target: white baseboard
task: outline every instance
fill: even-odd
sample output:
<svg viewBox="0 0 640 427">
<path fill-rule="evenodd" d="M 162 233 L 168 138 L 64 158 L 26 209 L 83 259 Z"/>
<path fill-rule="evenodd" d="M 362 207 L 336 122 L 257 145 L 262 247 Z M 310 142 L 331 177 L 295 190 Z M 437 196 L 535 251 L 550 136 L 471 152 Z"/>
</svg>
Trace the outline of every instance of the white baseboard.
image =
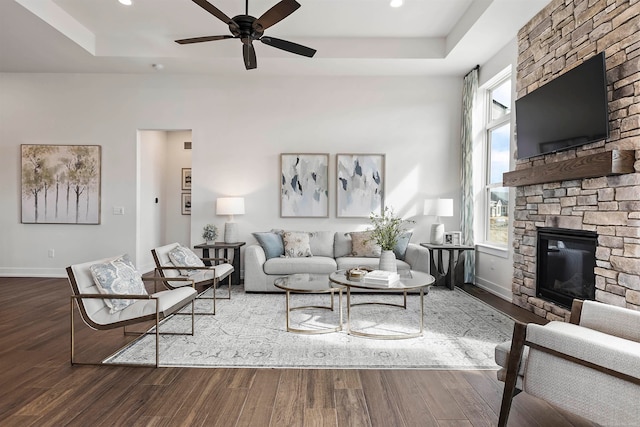
<svg viewBox="0 0 640 427">
<path fill-rule="evenodd" d="M 507 301 L 512 302 L 513 295 L 511 291 L 490 281 L 477 277 L 475 285 L 503 299 Z"/>
<path fill-rule="evenodd" d="M 4 268 L 0 267 L 0 277 L 34 277 L 57 278 L 66 278 L 67 276 L 65 268 Z"/>
</svg>

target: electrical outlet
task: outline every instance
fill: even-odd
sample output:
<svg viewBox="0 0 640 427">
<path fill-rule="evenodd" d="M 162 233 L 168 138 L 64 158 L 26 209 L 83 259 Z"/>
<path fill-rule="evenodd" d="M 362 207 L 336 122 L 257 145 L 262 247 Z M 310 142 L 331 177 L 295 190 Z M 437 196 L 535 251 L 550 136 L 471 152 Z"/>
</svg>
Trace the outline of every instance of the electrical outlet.
<svg viewBox="0 0 640 427">
<path fill-rule="evenodd" d="M 48 257 L 50 258 L 54 258 L 55 256 L 55 250 L 53 249 L 49 249 L 48 252 Z"/>
</svg>

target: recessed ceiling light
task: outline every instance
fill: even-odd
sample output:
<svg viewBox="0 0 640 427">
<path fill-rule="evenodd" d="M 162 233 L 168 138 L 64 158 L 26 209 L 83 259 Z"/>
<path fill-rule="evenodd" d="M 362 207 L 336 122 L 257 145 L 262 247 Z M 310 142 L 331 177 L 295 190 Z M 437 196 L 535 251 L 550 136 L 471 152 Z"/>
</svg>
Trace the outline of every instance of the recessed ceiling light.
<svg viewBox="0 0 640 427">
<path fill-rule="evenodd" d="M 129 6 L 130 5 L 132 5 L 132 0 L 118 0 L 121 4 Z"/>
<path fill-rule="evenodd" d="M 159 63 L 154 63 L 153 65 L 152 63 L 152 68 L 153 68 L 157 71 L 159 71 L 163 69 L 164 67 L 164 65 Z"/>
<path fill-rule="evenodd" d="M 402 6 L 403 4 L 403 0 L 391 0 L 390 5 L 392 7 L 397 8 Z"/>
</svg>

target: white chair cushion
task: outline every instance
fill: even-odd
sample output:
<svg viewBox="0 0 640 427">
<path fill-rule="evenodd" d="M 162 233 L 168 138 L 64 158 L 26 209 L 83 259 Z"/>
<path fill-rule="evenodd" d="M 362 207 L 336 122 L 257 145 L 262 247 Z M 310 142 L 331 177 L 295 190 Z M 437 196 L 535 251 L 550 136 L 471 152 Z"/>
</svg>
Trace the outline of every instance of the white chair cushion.
<svg viewBox="0 0 640 427">
<path fill-rule="evenodd" d="M 640 311 L 629 310 L 629 309 L 587 300 L 583 304 L 580 320 L 580 326 L 581 326 L 619 337 L 628 339 L 636 342 L 640 342 Z"/>
<path fill-rule="evenodd" d="M 90 270 L 100 293 L 104 294 L 127 295 L 146 295 L 147 292 L 139 272 L 138 272 L 127 254 L 108 261 L 94 264 L 90 266 Z M 104 302 L 108 307 L 111 314 L 122 310 L 135 303 L 135 300 L 123 299 L 105 299 Z"/>
<path fill-rule="evenodd" d="M 106 308 L 92 314 L 91 319 L 98 324 L 105 325 L 136 318 L 148 315 L 155 314 L 155 302 L 152 300 L 132 300 L 135 302 L 124 309 L 111 314 Z M 175 289 L 162 291 L 151 295 L 158 298 L 158 311 L 164 316 L 172 312 L 174 307 L 195 296 L 197 292 L 192 286 L 187 286 Z"/>
</svg>

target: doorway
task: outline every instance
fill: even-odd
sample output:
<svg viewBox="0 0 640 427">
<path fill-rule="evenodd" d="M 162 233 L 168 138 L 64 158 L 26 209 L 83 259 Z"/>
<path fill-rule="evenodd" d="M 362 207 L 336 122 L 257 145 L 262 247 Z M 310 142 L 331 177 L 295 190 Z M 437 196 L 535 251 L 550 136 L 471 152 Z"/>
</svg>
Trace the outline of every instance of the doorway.
<svg viewBox="0 0 640 427">
<path fill-rule="evenodd" d="M 155 266 L 150 252 L 152 248 L 177 241 L 185 246 L 189 246 L 191 227 L 190 204 L 191 191 L 190 182 L 192 159 L 191 148 L 192 134 L 191 130 L 139 130 L 137 136 L 137 175 L 136 260 L 137 268 L 142 272 L 152 271 Z"/>
</svg>

